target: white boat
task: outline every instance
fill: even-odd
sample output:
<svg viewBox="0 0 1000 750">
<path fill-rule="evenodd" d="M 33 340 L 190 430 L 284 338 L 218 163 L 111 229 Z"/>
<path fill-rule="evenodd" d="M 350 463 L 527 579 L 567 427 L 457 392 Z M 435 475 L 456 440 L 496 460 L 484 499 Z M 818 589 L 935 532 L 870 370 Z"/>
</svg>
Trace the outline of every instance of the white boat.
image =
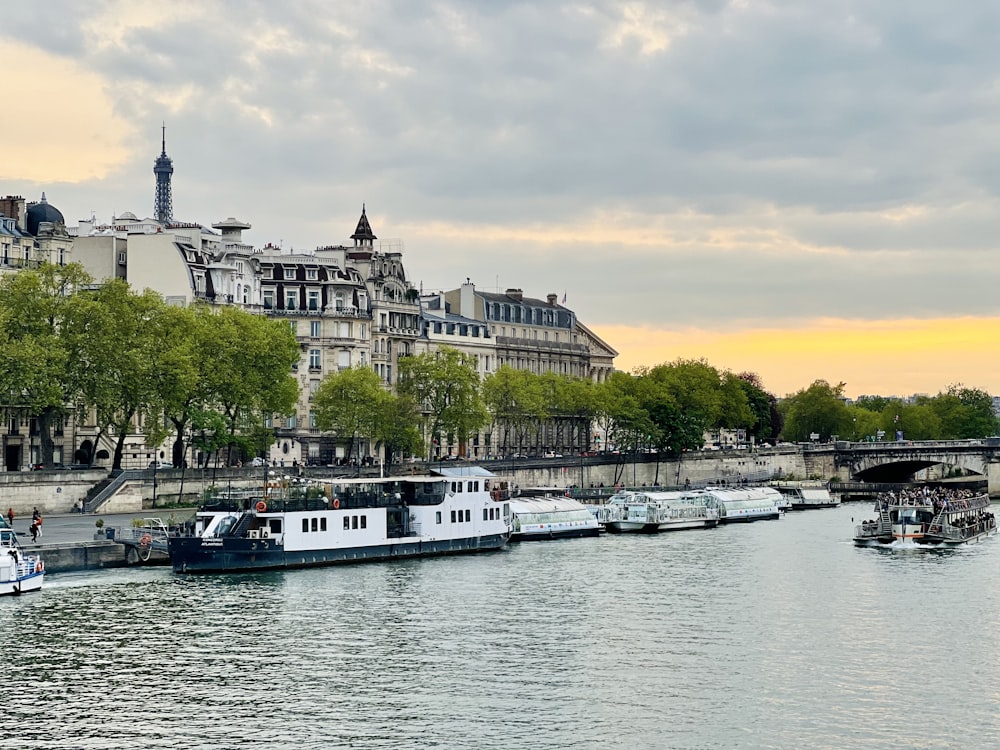
<svg viewBox="0 0 1000 750">
<path fill-rule="evenodd" d="M 598 521 L 585 505 L 571 498 L 553 494 L 547 495 L 511 498 L 510 505 L 513 518 L 513 528 L 510 541 L 526 541 L 573 537 L 597 536 L 601 531 Z"/>
<path fill-rule="evenodd" d="M 875 503 L 876 518 L 855 527 L 854 541 L 857 546 L 872 546 L 894 544 L 909 544 L 955 546 L 974 543 L 997 533 L 996 521 L 991 509 L 989 495 L 964 491 L 919 489 L 880 494 Z"/>
<path fill-rule="evenodd" d="M 778 490 L 768 487 L 720 488 L 709 487 L 699 492 L 705 495 L 705 503 L 719 512 L 719 524 L 757 521 L 781 518 L 781 511 L 778 505 L 781 501 L 781 494 Z"/>
<path fill-rule="evenodd" d="M 825 485 L 812 483 L 780 483 L 773 485 L 788 502 L 792 510 L 801 510 L 836 507 L 840 505 L 841 501 L 839 497 L 833 497 Z"/>
<path fill-rule="evenodd" d="M 513 529 L 509 498 L 499 490 L 494 475 L 476 466 L 441 470 L 433 475 L 380 478 L 340 479 L 300 486 L 282 496 L 274 494 L 203 510 L 198 516 L 195 536 L 171 536 L 168 541 L 172 569 L 180 573 L 225 572 L 312 567 L 345 563 L 488 551 L 504 547 Z"/>
<path fill-rule="evenodd" d="M 45 575 L 44 564 L 39 554 L 27 554 L 20 545 L 13 529 L 5 526 L 0 529 L 0 595 L 16 595 L 41 589 Z"/>
<path fill-rule="evenodd" d="M 617 493 L 610 498 L 607 504 L 601 507 L 598 516 L 608 531 L 614 533 L 650 533 L 697 528 L 711 528 L 719 523 L 718 509 L 708 506 L 702 493 L 677 491 L 666 492 L 626 491 Z"/>
</svg>

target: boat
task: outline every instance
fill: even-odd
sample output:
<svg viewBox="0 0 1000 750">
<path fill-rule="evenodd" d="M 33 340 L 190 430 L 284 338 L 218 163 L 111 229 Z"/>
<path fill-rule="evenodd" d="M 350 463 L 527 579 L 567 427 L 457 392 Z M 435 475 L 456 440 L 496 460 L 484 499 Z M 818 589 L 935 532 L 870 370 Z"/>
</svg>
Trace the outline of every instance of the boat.
<svg viewBox="0 0 1000 750">
<path fill-rule="evenodd" d="M 707 503 L 704 495 L 699 492 L 671 491 L 621 491 L 612 496 L 599 512 L 599 519 L 608 531 L 614 533 L 655 533 L 677 530 L 715 527 L 719 521 L 719 511 Z"/>
<path fill-rule="evenodd" d="M 212 504 L 199 512 L 192 533 L 168 537 L 168 547 L 172 569 L 178 573 L 210 573 L 302 568 L 347 563 L 479 552 L 501 549 L 508 541 L 512 528 L 509 493 L 501 491 L 494 475 L 476 466 L 443 469 L 426 476 L 338 479 L 271 489 L 256 499 Z"/>
<path fill-rule="evenodd" d="M 833 497 L 825 485 L 818 483 L 790 482 L 774 483 L 772 485 L 786 499 L 791 510 L 801 510 L 838 507 L 841 503 L 840 497 Z"/>
<path fill-rule="evenodd" d="M 859 546 L 874 546 L 892 544 L 937 545 L 954 546 L 974 543 L 997 533 L 996 519 L 990 509 L 990 500 L 987 494 L 976 494 L 967 490 L 928 489 L 905 490 L 881 494 L 876 499 L 875 508 L 876 518 L 855 526 L 854 543 Z"/>
<path fill-rule="evenodd" d="M 588 510 L 587 506 L 572 498 L 555 494 L 526 495 L 522 490 L 522 496 L 511 498 L 510 503 L 513 525 L 510 541 L 524 541 L 593 536 L 599 535 L 601 528 L 596 517 Z"/>
<path fill-rule="evenodd" d="M 40 555 L 36 553 L 27 554 L 21 546 L 13 529 L 5 525 L 0 530 L 0 595 L 17 595 L 41 589 L 45 575 L 44 564 Z"/>
<path fill-rule="evenodd" d="M 723 488 L 709 487 L 698 491 L 705 496 L 705 504 L 717 510 L 720 524 L 754 522 L 752 521 L 778 519 L 782 515 L 779 506 L 782 494 L 772 487 Z"/>
</svg>

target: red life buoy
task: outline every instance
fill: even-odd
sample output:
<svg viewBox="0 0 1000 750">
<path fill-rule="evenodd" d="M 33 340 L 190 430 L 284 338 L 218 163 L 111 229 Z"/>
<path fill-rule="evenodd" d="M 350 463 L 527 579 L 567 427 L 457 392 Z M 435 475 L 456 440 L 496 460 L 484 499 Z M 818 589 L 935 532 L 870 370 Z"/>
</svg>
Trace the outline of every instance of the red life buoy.
<svg viewBox="0 0 1000 750">
<path fill-rule="evenodd" d="M 142 535 L 139 541 L 140 546 L 145 547 L 150 546 L 151 542 L 151 535 L 147 533 Z"/>
<path fill-rule="evenodd" d="M 267 508 L 267 504 L 262 500 L 257 502 L 255 508 L 258 513 L 262 513 L 266 512 Z"/>
<path fill-rule="evenodd" d="M 334 498 L 333 502 L 332 504 L 334 509 L 339 509 L 340 505 L 340 502 L 338 498 Z"/>
<path fill-rule="evenodd" d="M 35 565 L 35 573 L 40 573 L 44 570 L 43 564 L 41 561 L 37 561 Z"/>
</svg>

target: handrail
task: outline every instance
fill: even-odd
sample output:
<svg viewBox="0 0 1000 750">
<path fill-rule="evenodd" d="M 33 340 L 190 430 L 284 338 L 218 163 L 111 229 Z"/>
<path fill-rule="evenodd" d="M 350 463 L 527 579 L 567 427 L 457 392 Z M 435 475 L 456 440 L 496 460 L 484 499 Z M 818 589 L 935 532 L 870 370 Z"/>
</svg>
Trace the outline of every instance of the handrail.
<svg viewBox="0 0 1000 750">
<path fill-rule="evenodd" d="M 143 471 L 131 470 L 126 470 L 113 477 L 107 486 L 84 504 L 84 512 L 92 513 L 98 511 L 102 505 L 113 497 L 119 491 L 126 481 L 141 479 L 143 478 Z"/>
</svg>

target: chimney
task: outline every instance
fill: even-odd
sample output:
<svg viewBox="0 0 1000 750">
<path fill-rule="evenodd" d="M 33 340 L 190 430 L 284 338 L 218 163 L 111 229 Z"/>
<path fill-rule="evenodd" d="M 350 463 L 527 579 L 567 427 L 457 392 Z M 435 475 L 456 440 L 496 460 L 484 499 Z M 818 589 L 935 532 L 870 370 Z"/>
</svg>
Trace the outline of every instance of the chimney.
<svg viewBox="0 0 1000 750">
<path fill-rule="evenodd" d="M 557 302 L 558 295 L 550 292 L 547 296 L 547 301 L 550 306 L 555 306 Z"/>
<path fill-rule="evenodd" d="M 475 319 L 475 286 L 467 276 L 466 282 L 461 287 L 460 295 L 459 314 L 465 318 Z"/>
<path fill-rule="evenodd" d="M 518 288 L 508 288 L 505 293 L 505 295 L 515 300 L 520 301 L 523 299 L 523 291 Z"/>
</svg>

